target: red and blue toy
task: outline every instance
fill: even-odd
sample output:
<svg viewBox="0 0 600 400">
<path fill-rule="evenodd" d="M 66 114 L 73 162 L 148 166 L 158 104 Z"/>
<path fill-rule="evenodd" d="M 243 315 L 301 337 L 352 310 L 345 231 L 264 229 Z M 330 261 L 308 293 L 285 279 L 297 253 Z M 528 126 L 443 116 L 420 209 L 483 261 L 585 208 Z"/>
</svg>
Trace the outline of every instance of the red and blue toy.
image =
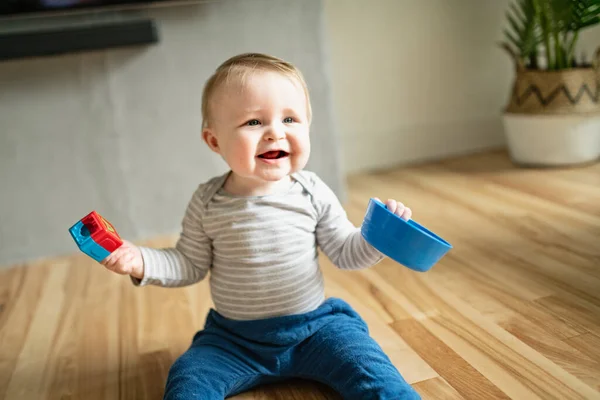
<svg viewBox="0 0 600 400">
<path fill-rule="evenodd" d="M 122 245 L 123 242 L 113 226 L 95 211 L 92 211 L 69 229 L 70 233 L 80 250 L 95 260 L 100 262 Z"/>
</svg>

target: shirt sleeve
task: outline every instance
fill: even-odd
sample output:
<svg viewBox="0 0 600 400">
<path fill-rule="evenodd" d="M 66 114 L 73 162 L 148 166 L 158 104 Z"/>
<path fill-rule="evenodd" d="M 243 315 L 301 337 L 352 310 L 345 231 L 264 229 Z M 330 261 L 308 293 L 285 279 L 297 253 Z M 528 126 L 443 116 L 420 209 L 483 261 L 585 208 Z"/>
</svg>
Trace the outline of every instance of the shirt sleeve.
<svg viewBox="0 0 600 400">
<path fill-rule="evenodd" d="M 155 249 L 146 247 L 140 247 L 144 263 L 144 276 L 142 280 L 131 277 L 133 284 L 137 286 L 154 285 L 168 287 L 178 287 L 191 285 L 204 279 L 208 272 L 212 263 L 212 242 L 205 232 L 202 225 L 203 209 L 201 195 L 203 188 L 202 184 L 196 191 L 188 205 L 182 223 L 182 232 L 174 248 Z"/>
<path fill-rule="evenodd" d="M 372 246 L 362 237 L 360 228 L 353 225 L 334 192 L 316 175 L 311 175 L 314 182 L 314 198 L 317 210 L 317 226 L 316 230 L 317 242 L 322 251 L 332 262 L 336 266 L 341 269 L 362 269 L 370 267 L 381 261 L 385 256 Z"/>
</svg>

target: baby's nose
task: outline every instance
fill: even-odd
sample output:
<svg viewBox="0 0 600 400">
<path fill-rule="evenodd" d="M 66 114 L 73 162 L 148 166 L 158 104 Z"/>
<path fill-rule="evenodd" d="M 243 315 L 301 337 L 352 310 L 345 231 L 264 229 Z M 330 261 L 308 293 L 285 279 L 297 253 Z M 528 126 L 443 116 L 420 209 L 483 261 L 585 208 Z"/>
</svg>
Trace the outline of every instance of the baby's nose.
<svg viewBox="0 0 600 400">
<path fill-rule="evenodd" d="M 271 141 L 283 139 L 285 136 L 285 129 L 281 126 L 271 126 L 265 133 L 265 139 Z"/>
</svg>

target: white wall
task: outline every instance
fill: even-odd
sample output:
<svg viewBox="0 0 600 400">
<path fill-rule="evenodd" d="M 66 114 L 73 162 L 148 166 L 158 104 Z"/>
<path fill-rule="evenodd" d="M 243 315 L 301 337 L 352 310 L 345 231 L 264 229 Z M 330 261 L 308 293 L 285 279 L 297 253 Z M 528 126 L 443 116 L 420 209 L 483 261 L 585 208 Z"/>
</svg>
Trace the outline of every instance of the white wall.
<svg viewBox="0 0 600 400">
<path fill-rule="evenodd" d="M 225 164 L 202 143 L 200 105 L 203 83 L 219 64 L 232 55 L 247 51 L 267 52 L 284 58 L 298 65 L 311 88 L 314 111 L 312 130 L 313 147 L 309 167 L 320 175 L 339 194 L 343 194 L 337 142 L 331 111 L 331 94 L 324 54 L 323 6 L 321 0 L 252 0 L 220 0 L 206 4 L 139 11 L 156 19 L 162 40 L 154 45 L 0 62 L 0 265 L 78 250 L 68 233 L 69 227 L 89 212 L 95 210 L 112 222 L 123 237 L 133 240 L 178 232 L 185 207 L 197 185 L 214 175 L 225 171 Z M 71 23 L 83 23 L 89 16 L 67 18 Z M 55 21 L 35 20 L 41 24 Z"/>
<path fill-rule="evenodd" d="M 343 139 L 342 157 L 346 172 L 382 168 L 505 145 L 500 116 L 508 97 L 513 75 L 513 66 L 510 59 L 496 44 L 501 39 L 505 20 L 504 14 L 509 0 L 326 0 L 325 5 L 333 74 L 334 111 L 339 132 Z M 591 49 L 600 44 L 600 29 L 595 28 L 582 36 L 582 46 Z"/>
</svg>

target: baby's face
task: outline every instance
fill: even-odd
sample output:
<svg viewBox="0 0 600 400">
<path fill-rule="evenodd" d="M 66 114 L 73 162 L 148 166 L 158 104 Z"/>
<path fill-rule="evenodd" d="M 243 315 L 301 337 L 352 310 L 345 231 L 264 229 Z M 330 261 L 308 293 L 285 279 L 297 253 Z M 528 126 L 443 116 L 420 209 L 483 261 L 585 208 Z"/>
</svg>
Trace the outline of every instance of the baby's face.
<svg viewBox="0 0 600 400">
<path fill-rule="evenodd" d="M 218 89 L 211 102 L 212 117 L 209 127 L 205 130 L 216 139 L 217 149 L 208 141 L 210 146 L 221 155 L 235 174 L 242 178 L 249 179 L 258 183 L 266 181 L 274 182 L 283 179 L 288 175 L 303 168 L 306 164 L 310 153 L 309 126 L 306 105 L 306 96 L 300 84 L 288 77 L 272 72 L 258 72 L 249 75 L 244 83 L 231 83 Z"/>
</svg>

